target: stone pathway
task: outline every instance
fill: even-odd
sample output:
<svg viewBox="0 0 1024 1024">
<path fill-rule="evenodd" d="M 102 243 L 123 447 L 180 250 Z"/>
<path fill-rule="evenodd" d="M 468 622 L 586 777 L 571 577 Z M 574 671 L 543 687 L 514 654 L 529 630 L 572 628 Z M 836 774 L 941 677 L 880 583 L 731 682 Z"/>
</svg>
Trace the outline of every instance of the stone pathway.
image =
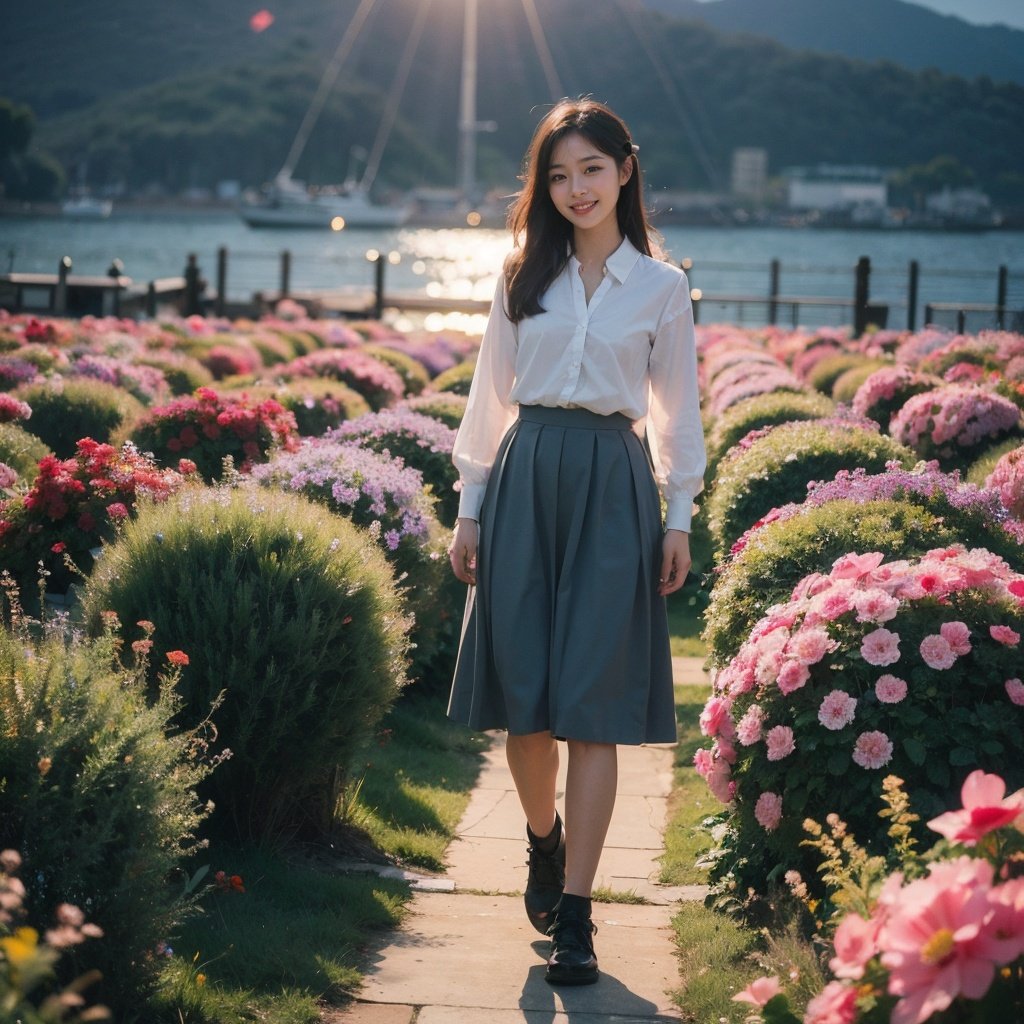
<svg viewBox="0 0 1024 1024">
<path fill-rule="evenodd" d="M 352 1005 L 324 1016 L 324 1024 L 635 1024 L 681 1020 L 669 994 L 679 983 L 670 923 L 676 901 L 703 899 L 703 886 L 666 887 L 657 882 L 672 774 L 672 746 L 619 747 L 619 777 L 617 801 L 596 885 L 644 897 L 645 904 L 595 903 L 596 945 L 602 975 L 597 985 L 553 988 L 543 980 L 548 941 L 530 927 L 522 907 L 526 855 L 523 818 L 504 756 L 504 734 L 496 734 L 455 839 L 448 852 L 449 870 L 442 878 L 421 878 L 407 873 L 417 888 L 402 928 L 386 934 L 366 958 L 364 983 Z M 699 659 L 675 659 L 676 682 L 704 682 Z M 564 783 L 564 756 L 559 794 Z"/>
</svg>

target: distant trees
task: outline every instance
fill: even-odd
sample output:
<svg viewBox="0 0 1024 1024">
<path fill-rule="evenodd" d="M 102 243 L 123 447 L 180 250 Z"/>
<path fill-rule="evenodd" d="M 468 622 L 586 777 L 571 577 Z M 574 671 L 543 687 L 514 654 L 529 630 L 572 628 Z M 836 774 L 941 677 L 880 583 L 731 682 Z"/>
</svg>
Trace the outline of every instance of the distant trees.
<svg viewBox="0 0 1024 1024">
<path fill-rule="evenodd" d="M 0 195 L 9 199 L 26 200 L 45 200 L 54 198 L 62 191 L 66 178 L 62 167 L 49 153 L 38 151 L 28 152 L 35 126 L 35 118 L 31 108 L 0 97 Z"/>
</svg>

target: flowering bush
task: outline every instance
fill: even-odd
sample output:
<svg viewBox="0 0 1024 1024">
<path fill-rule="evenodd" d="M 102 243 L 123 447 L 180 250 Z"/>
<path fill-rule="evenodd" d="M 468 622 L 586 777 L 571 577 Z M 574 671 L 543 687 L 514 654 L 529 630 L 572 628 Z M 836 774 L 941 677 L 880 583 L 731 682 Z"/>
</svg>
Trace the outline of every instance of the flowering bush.
<svg viewBox="0 0 1024 1024">
<path fill-rule="evenodd" d="M 89 574 L 93 563 L 93 552 L 114 537 L 122 522 L 134 512 L 140 500 L 162 501 L 179 489 L 194 466 L 183 461 L 178 471 L 158 469 L 151 459 L 140 454 L 129 442 L 119 449 L 86 438 L 80 441 L 74 458 L 63 461 L 50 454 L 39 462 L 37 474 L 28 493 L 0 502 L 0 559 L 26 594 L 34 591 L 40 561 L 52 579 L 46 589 L 62 593 L 72 578 L 65 564 L 69 558 L 81 573 Z"/>
<path fill-rule="evenodd" d="M 912 396 L 891 419 L 889 429 L 892 436 L 915 450 L 925 459 L 937 458 L 946 466 L 965 466 L 977 448 L 1020 429 L 1021 410 L 1008 399 L 977 386 L 951 384 Z"/>
<path fill-rule="evenodd" d="M 178 351 L 162 350 L 136 356 L 135 363 L 140 367 L 150 367 L 159 371 L 166 381 L 172 395 L 189 395 L 198 388 L 212 384 L 213 376 L 198 360 Z"/>
<path fill-rule="evenodd" d="M 338 380 L 314 378 L 301 378 L 275 385 L 260 384 L 242 389 L 237 394 L 247 394 L 251 401 L 259 402 L 269 399 L 274 400 L 295 417 L 297 431 L 301 437 L 319 437 L 330 429 L 370 411 L 369 405 L 362 395 Z M 224 395 L 230 397 L 235 393 L 227 390 Z"/>
<path fill-rule="evenodd" d="M 445 526 L 454 526 L 458 508 L 458 495 L 455 488 L 459 478 L 451 459 L 456 432 L 432 417 L 400 408 L 367 415 L 341 426 L 327 435 L 332 440 L 354 439 L 377 452 L 401 458 L 405 464 L 420 471 L 430 492 L 438 501 L 438 517 Z"/>
<path fill-rule="evenodd" d="M 812 573 L 797 584 L 790 599 L 769 609 L 732 660 L 717 676 L 700 724 L 714 744 L 697 752 L 695 765 L 718 799 L 730 804 L 729 830 L 712 871 L 717 886 L 764 891 L 769 876 L 789 867 L 807 873 L 806 855 L 799 853 L 799 826 L 805 814 L 826 799 L 872 849 L 884 849 L 886 836 L 867 807 L 883 766 L 909 780 L 911 797 L 924 814 L 934 815 L 950 807 L 952 768 L 1005 763 L 1011 783 L 1024 784 L 1024 763 L 1014 763 L 1011 752 L 1024 749 L 1024 689 L 1020 682 L 1020 637 L 1024 629 L 1024 576 L 987 551 L 955 545 L 930 551 L 918 559 L 886 562 L 882 553 L 848 554 L 836 560 L 829 573 Z"/>
<path fill-rule="evenodd" d="M 410 356 L 423 366 L 429 377 L 433 378 L 461 362 L 467 352 L 467 343 L 459 344 L 442 335 L 411 336 L 403 339 L 386 339 L 376 343 L 376 347 L 396 349 Z"/>
<path fill-rule="evenodd" d="M 738 403 L 753 396 L 779 392 L 806 393 L 806 387 L 790 370 L 778 364 L 753 366 L 748 370 L 741 366 L 736 368 L 736 374 L 727 371 L 719 375 L 708 389 L 704 403 L 706 415 L 713 420 Z"/>
<path fill-rule="evenodd" d="M 0 360 L 0 389 L 6 390 L 22 384 L 33 382 L 40 374 L 34 363 L 14 355 L 1 355 Z"/>
<path fill-rule="evenodd" d="M 475 368 L 476 361 L 473 356 L 466 360 L 444 371 L 434 378 L 431 387 L 436 392 L 449 392 L 468 397 Z"/>
<path fill-rule="evenodd" d="M 838 380 L 851 369 L 862 369 L 866 367 L 872 367 L 877 370 L 886 365 L 884 361 L 867 357 L 859 353 L 846 351 L 839 351 L 818 360 L 814 364 L 804 375 L 805 381 L 818 392 L 834 397 L 834 387 Z"/>
<path fill-rule="evenodd" d="M 457 430 L 464 416 L 467 403 L 467 396 L 456 394 L 452 392 L 431 392 L 404 400 L 401 406 L 417 413 L 430 416 L 438 420 L 451 429 Z"/>
<path fill-rule="evenodd" d="M 1019 519 L 1024 519 L 1024 444 L 1003 455 L 996 464 L 991 474 L 986 478 L 985 485 L 998 493 L 1001 501 L 1007 510 Z"/>
<path fill-rule="evenodd" d="M 181 398 L 147 411 L 131 428 L 131 437 L 141 449 L 154 452 L 158 459 L 169 463 L 183 457 L 193 461 L 204 480 L 216 480 L 222 472 L 224 458 L 230 455 L 241 472 L 248 472 L 255 463 L 265 461 L 271 450 L 278 447 L 293 451 L 298 445 L 297 429 L 294 416 L 274 400 L 251 401 L 244 395 L 235 398 L 204 387 L 197 390 L 194 396 Z"/>
<path fill-rule="evenodd" d="M 831 479 L 841 470 L 856 465 L 879 473 L 892 460 L 908 466 L 916 461 L 910 450 L 865 425 L 840 418 L 779 424 L 744 448 L 733 447 L 730 456 L 720 464 L 714 487 L 707 504 L 709 529 L 718 552 L 724 555 L 745 530 L 773 509 L 797 496 L 803 496 L 810 481 Z"/>
<path fill-rule="evenodd" d="M 407 351 L 404 346 L 371 343 L 364 346 L 362 350 L 397 371 L 402 379 L 403 393 L 410 396 L 422 393 L 429 384 L 430 376 L 424 366 Z"/>
<path fill-rule="evenodd" d="M 403 396 L 404 387 L 401 375 L 393 368 L 360 349 L 332 349 L 319 350 L 297 358 L 277 369 L 277 373 L 285 380 L 304 377 L 325 377 L 342 381 L 362 395 L 375 411 L 395 403 Z"/>
<path fill-rule="evenodd" d="M 109 356 L 87 353 L 78 357 L 70 368 L 71 375 L 103 381 L 123 389 L 146 405 L 166 400 L 169 396 L 170 390 L 164 373 L 157 367 L 137 364 L 134 360 L 125 360 Z"/>
<path fill-rule="evenodd" d="M 857 414 L 875 420 L 884 429 L 888 429 L 891 418 L 912 396 L 933 389 L 940 384 L 939 379 L 931 375 L 915 371 L 903 364 L 875 370 L 860 386 L 852 398 L 852 409 Z"/>
<path fill-rule="evenodd" d="M 30 417 L 32 412 L 31 407 L 28 403 L 20 401 L 13 396 L 5 393 L 0 393 L 0 423 L 8 423 L 20 420 L 26 420 Z"/>
<path fill-rule="evenodd" d="M 883 782 L 890 839 L 899 856 L 899 869 L 887 875 L 885 860 L 869 856 L 837 815 L 830 815 L 828 832 L 812 819 L 804 823 L 812 845 L 823 854 L 822 870 L 841 913 L 837 926 L 829 925 L 829 965 L 834 979 L 809 1003 L 803 1017 L 793 1014 L 778 978 L 759 978 L 735 998 L 758 1008 L 749 1021 L 772 1024 L 922 1024 L 959 1021 L 1008 1022 L 1024 1019 L 1024 887 L 1019 865 L 1024 857 L 1024 790 L 1007 797 L 1002 777 L 975 769 L 961 786 L 962 809 L 941 814 L 928 822 L 929 828 L 945 837 L 922 856 L 908 832 L 919 817 L 911 812 L 899 778 L 891 775 Z M 797 895 L 807 901 L 806 886 L 795 875 L 790 881 Z"/>
</svg>

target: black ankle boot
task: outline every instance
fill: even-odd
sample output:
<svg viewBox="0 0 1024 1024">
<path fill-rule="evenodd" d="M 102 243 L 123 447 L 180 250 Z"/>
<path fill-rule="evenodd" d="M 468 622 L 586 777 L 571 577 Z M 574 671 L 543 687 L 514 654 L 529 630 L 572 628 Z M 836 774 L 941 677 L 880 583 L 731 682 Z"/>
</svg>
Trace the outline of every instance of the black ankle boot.
<svg viewBox="0 0 1024 1024">
<path fill-rule="evenodd" d="M 548 930 L 551 940 L 551 951 L 548 959 L 545 980 L 552 984 L 578 985 L 595 983 L 598 979 L 598 965 L 593 946 L 593 935 L 597 930 L 591 920 L 591 899 L 564 893 L 554 912 L 554 920 Z"/>
<path fill-rule="evenodd" d="M 545 935 L 552 921 L 552 914 L 563 892 L 565 869 L 565 845 L 564 832 L 560 817 L 556 814 L 555 825 L 550 837 L 538 839 L 527 826 L 529 844 L 528 851 L 529 874 L 524 897 L 525 908 L 530 922 L 538 932 Z M 547 853 L 540 846 L 556 835 L 557 839 Z"/>
</svg>

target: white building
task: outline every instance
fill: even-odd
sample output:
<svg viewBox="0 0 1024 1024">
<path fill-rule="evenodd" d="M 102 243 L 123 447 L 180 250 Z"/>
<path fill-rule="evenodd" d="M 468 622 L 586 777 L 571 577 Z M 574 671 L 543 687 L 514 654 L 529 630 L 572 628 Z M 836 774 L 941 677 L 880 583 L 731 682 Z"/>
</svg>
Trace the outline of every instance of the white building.
<svg viewBox="0 0 1024 1024">
<path fill-rule="evenodd" d="M 731 168 L 731 191 L 734 196 L 750 199 L 759 202 L 764 198 L 766 189 L 768 158 L 767 151 L 761 148 L 745 147 L 733 149 Z"/>
<path fill-rule="evenodd" d="M 822 165 L 811 168 L 794 168 L 786 171 L 788 204 L 792 209 L 803 210 L 837 211 L 850 210 L 854 208 L 875 207 L 882 211 L 888 206 L 888 192 L 884 172 L 879 168 L 862 166 Z"/>
</svg>

